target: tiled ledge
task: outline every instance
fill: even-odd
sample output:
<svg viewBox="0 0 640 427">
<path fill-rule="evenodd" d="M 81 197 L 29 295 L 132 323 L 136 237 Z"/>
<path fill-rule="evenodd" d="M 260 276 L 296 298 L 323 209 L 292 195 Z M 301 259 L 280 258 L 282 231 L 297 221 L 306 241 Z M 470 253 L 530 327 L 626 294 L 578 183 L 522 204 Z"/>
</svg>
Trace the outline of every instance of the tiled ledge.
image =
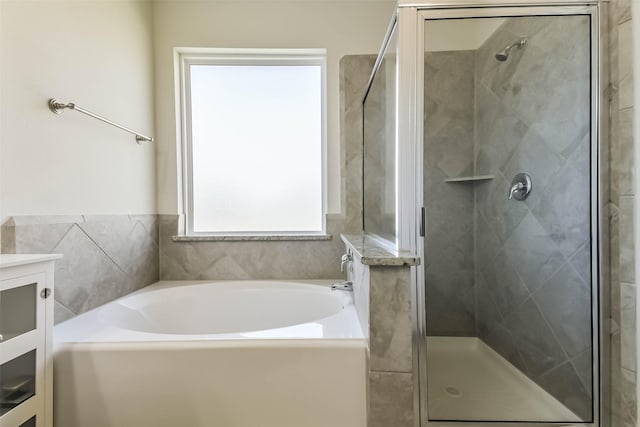
<svg viewBox="0 0 640 427">
<path fill-rule="evenodd" d="M 393 253 L 384 248 L 378 241 L 365 233 L 358 234 L 341 234 L 342 241 L 352 250 L 353 250 L 360 259 L 362 264 L 372 266 L 415 266 L 420 264 L 420 258 L 409 254 Z"/>
<path fill-rule="evenodd" d="M 177 242 L 195 242 L 228 241 L 328 241 L 332 239 L 332 235 L 328 234 L 322 234 L 318 235 L 314 234 L 308 235 L 266 235 L 262 236 L 258 235 L 219 235 L 199 236 L 177 235 L 172 237 L 172 241 Z"/>
</svg>

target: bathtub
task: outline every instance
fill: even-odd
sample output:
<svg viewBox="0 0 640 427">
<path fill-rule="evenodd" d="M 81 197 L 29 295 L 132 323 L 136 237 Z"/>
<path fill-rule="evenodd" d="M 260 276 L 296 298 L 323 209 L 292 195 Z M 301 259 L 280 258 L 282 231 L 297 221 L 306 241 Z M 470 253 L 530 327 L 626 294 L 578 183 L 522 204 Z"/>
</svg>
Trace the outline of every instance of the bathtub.
<svg viewBox="0 0 640 427">
<path fill-rule="evenodd" d="M 351 293 L 331 290 L 327 281 L 162 281 L 57 325 L 54 330 L 54 426 L 60 427 L 366 427 L 366 345 L 354 307 Z"/>
</svg>

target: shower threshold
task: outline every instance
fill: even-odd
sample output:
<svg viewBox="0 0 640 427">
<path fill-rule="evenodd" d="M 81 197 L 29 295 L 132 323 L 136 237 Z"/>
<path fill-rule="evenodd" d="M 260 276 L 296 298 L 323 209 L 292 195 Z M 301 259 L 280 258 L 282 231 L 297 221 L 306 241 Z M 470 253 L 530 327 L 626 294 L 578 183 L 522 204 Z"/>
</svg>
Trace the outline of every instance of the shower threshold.
<svg viewBox="0 0 640 427">
<path fill-rule="evenodd" d="M 568 421 L 579 421 L 578 417 L 565 406 L 478 338 L 472 337 L 427 337 L 428 416 L 429 420 L 486 421 L 534 421 L 539 422 Z"/>
</svg>

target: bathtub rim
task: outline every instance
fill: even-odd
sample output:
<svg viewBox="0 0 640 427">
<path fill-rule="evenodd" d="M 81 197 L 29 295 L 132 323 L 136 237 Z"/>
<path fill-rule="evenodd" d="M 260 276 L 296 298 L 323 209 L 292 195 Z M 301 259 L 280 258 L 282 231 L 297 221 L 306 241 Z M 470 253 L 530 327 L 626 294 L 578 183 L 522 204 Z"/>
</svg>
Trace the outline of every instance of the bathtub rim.
<svg viewBox="0 0 640 427">
<path fill-rule="evenodd" d="M 261 342 L 286 346 L 289 341 L 292 346 L 309 345 L 313 346 L 313 342 L 322 342 L 326 345 L 332 342 L 348 345 L 349 340 L 355 343 L 365 342 L 366 338 L 359 321 L 355 306 L 353 294 L 338 290 L 330 291 L 330 285 L 337 281 L 326 279 L 321 280 L 291 279 L 286 280 L 274 279 L 241 280 L 161 280 L 60 323 L 54 326 L 54 350 L 62 349 L 71 345 L 82 347 L 86 344 L 95 344 L 142 343 L 140 344 L 178 342 L 183 344 L 203 342 L 208 343 L 215 342 L 217 346 L 224 347 L 224 342 L 228 342 L 231 347 L 257 345 Z M 254 335 L 258 333 L 264 335 L 272 332 L 274 336 L 246 336 L 240 333 L 196 334 L 180 334 L 144 332 L 121 328 L 104 322 L 102 313 L 109 304 L 116 304 L 120 301 L 158 290 L 165 290 L 182 286 L 190 286 L 208 284 L 229 284 L 234 282 L 251 283 L 275 283 L 312 285 L 324 288 L 329 292 L 339 292 L 338 296 L 344 303 L 344 309 L 338 313 L 315 321 L 293 325 L 295 327 L 317 323 L 326 324 L 326 322 L 344 322 L 346 332 L 341 336 L 306 337 L 302 336 L 280 336 L 288 327 L 245 332 Z"/>
</svg>

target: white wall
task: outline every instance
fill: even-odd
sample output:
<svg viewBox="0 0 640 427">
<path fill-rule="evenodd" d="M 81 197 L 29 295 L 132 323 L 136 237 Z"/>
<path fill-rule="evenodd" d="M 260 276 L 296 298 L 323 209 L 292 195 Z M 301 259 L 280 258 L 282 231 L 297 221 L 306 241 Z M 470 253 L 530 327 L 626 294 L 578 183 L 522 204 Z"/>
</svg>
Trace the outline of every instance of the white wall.
<svg viewBox="0 0 640 427">
<path fill-rule="evenodd" d="M 221 1 L 212 2 L 160 1 L 154 3 L 154 28 L 156 79 L 156 118 L 158 137 L 158 209 L 160 214 L 178 214 L 181 208 L 178 178 L 178 147 L 176 136 L 173 47 L 303 48 L 327 48 L 328 110 L 328 212 L 333 213 L 341 212 L 340 197 L 339 60 L 346 54 L 377 54 L 395 5 L 394 1 L 309 1 L 273 2 Z M 226 159 L 212 159 L 211 167 Z"/>
<path fill-rule="evenodd" d="M 156 213 L 155 166 L 155 145 L 138 146 L 133 136 L 69 109 L 57 117 L 47 109 L 47 100 L 52 97 L 64 102 L 71 102 L 147 134 L 154 134 L 153 107 L 153 73 L 152 6 L 149 2 L 127 1 L 0 1 L 0 91 L 1 95 L 0 140 L 0 219 L 14 215 Z"/>
</svg>

